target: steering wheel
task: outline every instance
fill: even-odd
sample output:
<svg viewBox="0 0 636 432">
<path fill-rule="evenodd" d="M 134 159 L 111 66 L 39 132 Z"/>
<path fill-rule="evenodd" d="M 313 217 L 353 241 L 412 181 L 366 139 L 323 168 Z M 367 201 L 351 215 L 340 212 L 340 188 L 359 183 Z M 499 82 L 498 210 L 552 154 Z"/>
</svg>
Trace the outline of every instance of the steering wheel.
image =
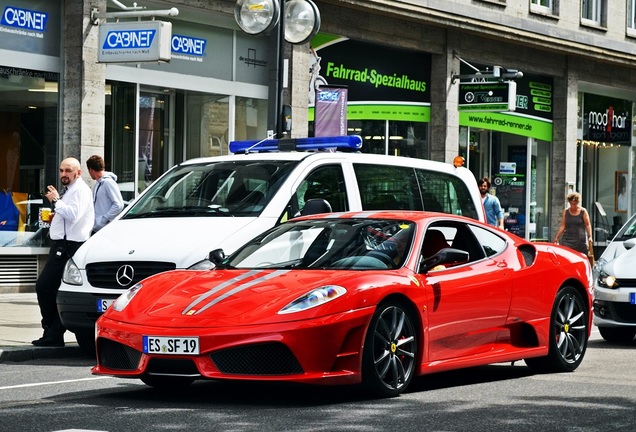
<svg viewBox="0 0 636 432">
<path fill-rule="evenodd" d="M 394 268 L 395 264 L 387 254 L 383 252 L 376 250 L 372 250 L 368 252 L 367 252 L 365 256 L 371 257 L 376 259 L 380 261 L 384 264 L 389 268 Z"/>
</svg>

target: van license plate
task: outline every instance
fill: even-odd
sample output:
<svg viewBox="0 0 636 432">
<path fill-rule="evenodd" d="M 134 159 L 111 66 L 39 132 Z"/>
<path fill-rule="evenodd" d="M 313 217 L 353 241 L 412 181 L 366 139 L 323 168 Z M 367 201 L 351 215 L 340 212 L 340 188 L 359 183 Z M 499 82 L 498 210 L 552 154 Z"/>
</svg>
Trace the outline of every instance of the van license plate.
<svg viewBox="0 0 636 432">
<path fill-rule="evenodd" d="M 98 299 L 97 302 L 97 312 L 101 312 L 102 313 L 106 311 L 110 305 L 111 305 L 116 301 L 113 299 Z"/>
<path fill-rule="evenodd" d="M 143 336 L 143 352 L 153 354 L 164 354 L 187 355 L 199 355 L 199 337 L 169 337 Z"/>
</svg>

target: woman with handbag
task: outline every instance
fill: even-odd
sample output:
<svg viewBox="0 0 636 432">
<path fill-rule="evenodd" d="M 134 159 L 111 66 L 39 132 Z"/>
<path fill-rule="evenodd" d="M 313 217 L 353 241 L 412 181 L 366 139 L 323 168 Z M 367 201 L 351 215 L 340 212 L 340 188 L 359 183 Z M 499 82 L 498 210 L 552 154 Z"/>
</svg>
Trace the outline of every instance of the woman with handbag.
<svg viewBox="0 0 636 432">
<path fill-rule="evenodd" d="M 592 248 L 592 232 L 589 215 L 584 207 L 580 206 L 581 195 L 575 192 L 568 194 L 567 199 L 569 203 L 569 207 L 564 210 L 560 227 L 555 237 L 555 243 L 559 244 L 559 239 L 561 239 L 560 244 L 571 248 L 587 255 Z"/>
</svg>

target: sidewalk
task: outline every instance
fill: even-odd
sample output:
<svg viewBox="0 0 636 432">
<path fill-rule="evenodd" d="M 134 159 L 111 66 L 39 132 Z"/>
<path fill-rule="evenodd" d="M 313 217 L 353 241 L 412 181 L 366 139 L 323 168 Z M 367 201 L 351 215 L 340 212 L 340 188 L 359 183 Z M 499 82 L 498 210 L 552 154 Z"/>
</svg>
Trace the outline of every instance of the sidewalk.
<svg viewBox="0 0 636 432">
<path fill-rule="evenodd" d="M 65 347 L 61 348 L 47 347 L 36 347 L 31 344 L 32 340 L 40 338 L 43 331 L 40 324 L 41 317 L 35 293 L 12 293 L 8 294 L 0 294 L 0 363 L 7 361 L 22 361 L 43 358 L 58 358 L 82 356 L 84 355 L 75 340 L 73 333 L 66 331 L 65 336 Z"/>
</svg>

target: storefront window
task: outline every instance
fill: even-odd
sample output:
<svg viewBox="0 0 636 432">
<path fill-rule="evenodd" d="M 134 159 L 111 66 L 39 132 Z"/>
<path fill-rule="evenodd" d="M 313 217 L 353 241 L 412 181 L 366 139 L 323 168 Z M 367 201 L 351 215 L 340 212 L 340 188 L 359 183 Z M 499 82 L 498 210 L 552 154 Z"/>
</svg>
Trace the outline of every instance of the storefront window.
<svg viewBox="0 0 636 432">
<path fill-rule="evenodd" d="M 460 146 L 460 153 L 465 156 L 468 166 L 478 178 L 489 177 L 492 185 L 491 192 L 498 197 L 504 211 L 504 225 L 505 229 L 527 239 L 546 240 L 550 239 L 550 219 L 549 196 L 550 174 L 549 165 L 550 143 L 527 137 L 475 128 L 462 127 L 460 135 L 462 142 Z"/>
<path fill-rule="evenodd" d="M 583 205 L 589 212 L 594 232 L 594 240 L 598 246 L 602 246 L 616 233 L 631 214 L 630 207 L 634 202 L 632 195 L 633 191 L 632 182 L 633 172 L 631 164 L 632 118 L 632 101 L 586 93 L 580 93 L 579 98 L 579 110 L 582 114 L 580 125 L 580 138 L 577 143 L 577 179 L 576 190 L 582 193 Z"/>
<path fill-rule="evenodd" d="M 128 83 L 114 82 L 107 82 L 105 120 L 106 127 L 105 134 L 105 152 L 106 169 L 116 174 L 118 182 L 124 201 L 130 201 L 136 196 L 135 179 L 135 172 L 136 160 L 135 156 L 136 134 L 136 85 Z"/>
<path fill-rule="evenodd" d="M 236 97 L 235 112 L 235 140 L 245 140 L 262 139 L 267 137 L 267 119 L 268 101 L 252 98 Z"/>
<path fill-rule="evenodd" d="M 11 246 L 41 246 L 46 244 L 48 225 L 40 223 L 38 215 L 43 205 L 41 192 L 49 184 L 58 187 L 57 164 L 58 74 L 54 73 L 0 66 L 0 156 L 3 165 L 0 170 L 0 247 Z"/>
<path fill-rule="evenodd" d="M 108 81 L 106 95 L 106 140 L 105 151 L 107 168 L 116 174 L 124 200 L 129 201 L 171 167 L 188 159 L 228 154 L 230 110 L 230 96 L 186 91 L 177 89 L 169 90 L 150 87 L 142 87 L 135 84 Z M 238 139 L 257 139 L 267 137 L 267 101 L 251 98 L 236 97 L 235 133 Z M 139 126 L 134 122 L 138 115 Z"/>
</svg>

